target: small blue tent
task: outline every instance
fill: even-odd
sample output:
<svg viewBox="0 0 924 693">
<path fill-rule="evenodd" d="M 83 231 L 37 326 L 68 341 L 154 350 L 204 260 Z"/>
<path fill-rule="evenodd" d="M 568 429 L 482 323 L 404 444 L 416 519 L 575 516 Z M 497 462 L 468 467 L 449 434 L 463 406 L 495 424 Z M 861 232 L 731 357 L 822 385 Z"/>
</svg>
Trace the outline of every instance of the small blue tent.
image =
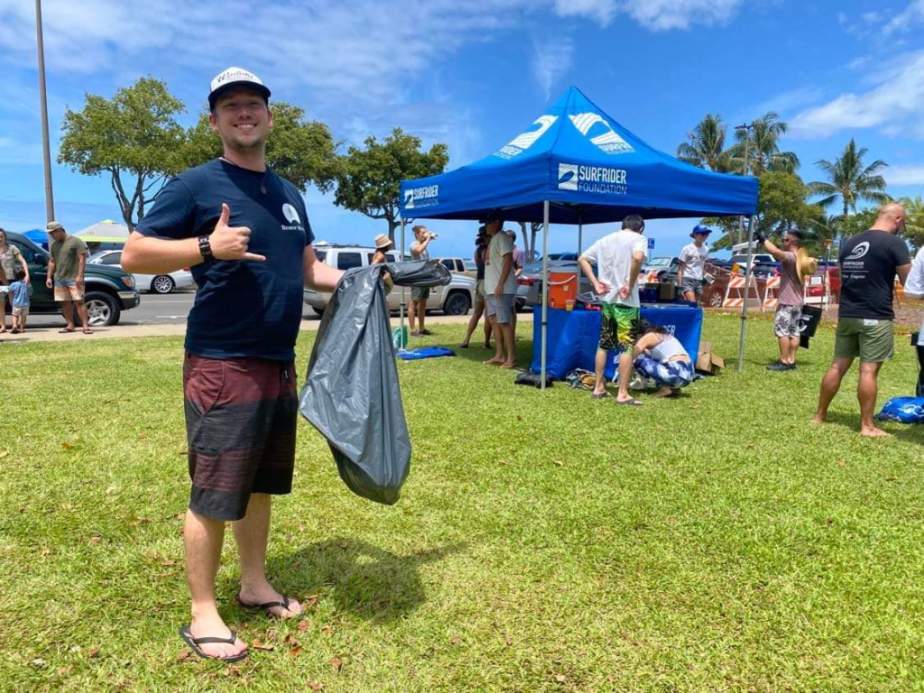
<svg viewBox="0 0 924 693">
<path fill-rule="evenodd" d="M 647 219 L 658 218 L 753 215 L 758 202 L 757 178 L 716 173 L 700 169 L 654 149 L 618 123 L 572 86 L 525 130 L 494 153 L 471 164 L 443 174 L 401 182 L 399 206 L 402 219 L 479 219 L 499 210 L 506 221 L 544 222 L 543 247 L 543 277 L 548 277 L 548 223 L 581 224 L 622 220 L 627 214 L 638 213 Z M 546 358 L 547 281 L 543 282 L 541 375 L 544 387 Z M 739 369 L 741 362 L 746 301 L 742 316 L 742 337 L 739 349 Z M 402 224 L 401 251 L 405 246 Z"/>
<path fill-rule="evenodd" d="M 545 222 L 543 210 L 545 201 L 550 203 L 548 222 L 570 224 L 616 221 L 633 212 L 652 218 L 752 215 L 757 207 L 758 184 L 755 178 L 716 173 L 700 169 L 650 147 L 593 104 L 577 87 L 571 87 L 524 131 L 494 153 L 471 164 L 440 175 L 401 182 L 400 210 L 403 218 L 478 219 L 499 208 L 508 221 Z"/>
</svg>

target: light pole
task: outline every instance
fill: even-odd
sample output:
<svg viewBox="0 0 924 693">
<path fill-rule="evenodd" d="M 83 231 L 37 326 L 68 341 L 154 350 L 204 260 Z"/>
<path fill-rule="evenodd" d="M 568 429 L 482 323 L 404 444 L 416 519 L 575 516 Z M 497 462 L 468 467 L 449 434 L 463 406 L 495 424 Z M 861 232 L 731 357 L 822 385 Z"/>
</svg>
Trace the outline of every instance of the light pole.
<svg viewBox="0 0 924 693">
<path fill-rule="evenodd" d="M 51 221 L 55 218 L 51 171 L 49 133 L 47 105 L 42 21 L 41 0 L 35 0 L 35 7 L 39 84 L 40 104 L 42 129 L 46 214 L 46 221 Z"/>
</svg>

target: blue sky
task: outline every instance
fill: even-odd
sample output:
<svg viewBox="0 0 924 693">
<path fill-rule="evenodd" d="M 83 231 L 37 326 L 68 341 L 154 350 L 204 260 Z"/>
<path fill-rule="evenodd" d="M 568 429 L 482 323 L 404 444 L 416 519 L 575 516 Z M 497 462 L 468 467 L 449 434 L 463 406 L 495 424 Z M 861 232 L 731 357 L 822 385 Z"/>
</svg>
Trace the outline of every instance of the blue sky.
<svg viewBox="0 0 924 693">
<path fill-rule="evenodd" d="M 155 3 L 132 0 L 44 0 L 44 15 L 49 106 L 54 154 L 65 108 L 80 109 L 86 92 L 109 96 L 144 74 L 160 78 L 188 107 L 183 124 L 191 124 L 204 106 L 210 78 L 226 66 L 239 65 L 259 73 L 277 98 L 303 106 L 309 116 L 326 122 L 344 146 L 401 127 L 429 143 L 447 142 L 453 168 L 488 154 L 525 129 L 570 83 L 578 86 L 615 119 L 654 146 L 671 154 L 705 113 L 719 113 L 730 126 L 775 110 L 792 126 L 782 145 L 800 156 L 805 181 L 821 178 L 815 160 L 836 158 L 850 137 L 890 164 L 885 174 L 893 196 L 924 195 L 924 2 L 817 2 L 717 0 L 431 0 L 427 2 L 346 0 L 338 3 L 313 1 L 195 3 L 167 0 Z M 25 0 L 0 0 L 0 64 L 7 82 L 0 108 L 0 224 L 14 231 L 42 226 L 44 215 L 33 5 Z M 73 230 L 119 214 L 107 178 L 84 176 L 54 165 L 56 216 Z M 319 239 L 367 243 L 385 225 L 336 207 L 330 198 L 308 190 L 309 215 Z M 647 233 L 656 239 L 655 255 L 675 252 L 687 241 L 690 219 L 649 222 Z M 470 255 L 471 224 L 434 222 L 440 254 Z M 554 228 L 552 250 L 572 250 L 577 246 L 573 229 Z M 585 230 L 586 243 L 614 228 L 600 224 Z"/>
</svg>

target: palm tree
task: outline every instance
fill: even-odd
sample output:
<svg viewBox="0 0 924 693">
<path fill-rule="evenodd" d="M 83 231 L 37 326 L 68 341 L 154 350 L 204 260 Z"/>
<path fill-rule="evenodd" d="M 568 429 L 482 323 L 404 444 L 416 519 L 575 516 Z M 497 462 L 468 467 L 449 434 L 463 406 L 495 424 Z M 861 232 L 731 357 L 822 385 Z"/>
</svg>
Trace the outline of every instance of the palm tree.
<svg viewBox="0 0 924 693">
<path fill-rule="evenodd" d="M 878 173 L 888 165 L 882 160 L 877 160 L 868 165 L 864 165 L 863 159 L 868 150 L 864 148 L 858 149 L 855 141 L 851 139 L 840 157 L 834 161 L 822 160 L 815 163 L 829 176 L 830 181 L 818 181 L 808 184 L 812 194 L 824 196 L 817 202 L 824 207 L 830 206 L 840 198 L 843 206 L 843 221 L 845 228 L 850 211 L 856 212 L 857 202 L 862 200 L 881 203 L 892 199 L 884 192 L 886 185 L 885 179 Z"/>
<path fill-rule="evenodd" d="M 906 219 L 904 235 L 916 248 L 924 247 L 924 199 L 919 196 L 912 198 L 903 198 L 901 201 L 905 209 L 906 215 Z"/>
<path fill-rule="evenodd" d="M 746 128 L 736 128 L 736 144 L 731 147 L 728 154 L 732 167 L 737 171 L 758 176 L 767 171 L 780 171 L 793 174 L 801 164 L 795 152 L 780 151 L 779 144 L 780 137 L 787 132 L 788 126 L 785 122 L 780 120 L 777 113 L 769 112 L 760 118 L 755 120 Z"/>
<path fill-rule="evenodd" d="M 719 115 L 707 114 L 688 136 L 689 141 L 679 145 L 677 149 L 677 155 L 679 159 L 696 166 L 714 171 L 728 171 L 728 156 L 724 149 L 725 144 L 726 128 Z"/>
</svg>

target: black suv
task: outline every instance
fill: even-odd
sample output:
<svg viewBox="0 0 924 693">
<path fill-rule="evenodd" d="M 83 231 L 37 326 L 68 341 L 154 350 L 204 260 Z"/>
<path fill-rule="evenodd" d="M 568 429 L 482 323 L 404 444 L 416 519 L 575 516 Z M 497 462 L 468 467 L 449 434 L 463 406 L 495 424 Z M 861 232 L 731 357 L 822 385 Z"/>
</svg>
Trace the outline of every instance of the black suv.
<svg viewBox="0 0 924 693">
<path fill-rule="evenodd" d="M 85 271 L 85 303 L 87 307 L 90 325 L 95 326 L 115 325 L 119 322 L 121 311 L 136 307 L 140 302 L 139 294 L 135 289 L 135 281 L 133 275 L 115 267 L 87 264 Z M 28 265 L 32 287 L 32 295 L 30 301 L 30 314 L 53 314 L 60 313 L 60 307 L 54 301 L 53 290 L 46 287 L 45 281 L 49 259 L 49 254 L 26 237 L 9 231 L 7 237 L 9 242 L 16 246 L 22 253 Z"/>
</svg>

